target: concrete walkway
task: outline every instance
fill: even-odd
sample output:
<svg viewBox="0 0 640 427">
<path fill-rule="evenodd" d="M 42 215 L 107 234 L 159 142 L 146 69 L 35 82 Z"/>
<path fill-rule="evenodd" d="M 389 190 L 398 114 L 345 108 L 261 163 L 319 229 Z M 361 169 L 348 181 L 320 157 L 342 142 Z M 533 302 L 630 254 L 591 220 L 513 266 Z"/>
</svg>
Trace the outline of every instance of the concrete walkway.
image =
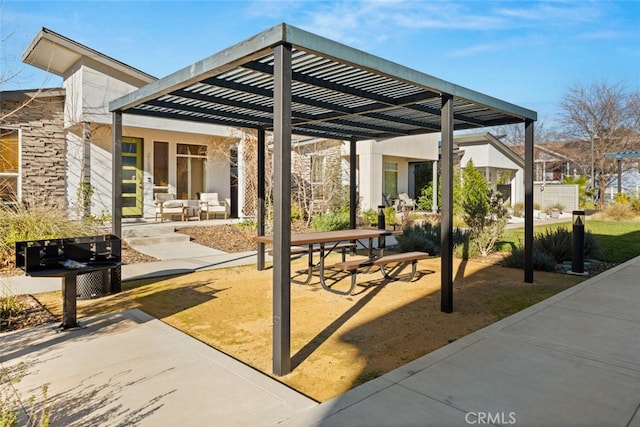
<svg viewBox="0 0 640 427">
<path fill-rule="evenodd" d="M 2 367 L 13 369 L 20 362 L 27 362 L 28 373 L 17 388 L 28 397 L 47 383 L 57 417 L 52 425 L 169 425 L 336 426 L 452 426 L 477 425 L 560 426 L 640 426 L 640 256 L 523 311 L 468 336 L 320 405 L 272 379 L 136 310 L 84 319 L 79 329 L 58 333 L 50 325 L 0 335 L 0 359 Z M 206 256 L 198 260 L 174 261 L 176 265 L 159 264 L 155 267 L 165 272 L 172 269 L 213 268 L 224 264 Z M 132 278 L 149 273 L 129 270 Z M 241 261 L 255 262 L 249 255 Z"/>
<path fill-rule="evenodd" d="M 329 401 L 299 414 L 286 422 L 286 426 L 434 426 L 495 425 L 539 426 L 607 426 L 640 427 L 640 256 L 523 311 L 472 334 Z"/>
<path fill-rule="evenodd" d="M 15 386 L 24 400 L 34 395 L 36 403 L 42 403 L 42 386 L 48 385 L 48 401 L 52 409 L 51 426 L 215 426 L 247 426 L 274 425 L 318 403 L 238 361 L 137 310 L 123 312 L 81 319 L 81 328 L 58 332 L 50 325 L 0 335 L 0 366 L 15 374 L 20 373 L 19 364 L 24 361 L 24 378 Z M 24 420 L 18 425 L 28 425 Z"/>
</svg>

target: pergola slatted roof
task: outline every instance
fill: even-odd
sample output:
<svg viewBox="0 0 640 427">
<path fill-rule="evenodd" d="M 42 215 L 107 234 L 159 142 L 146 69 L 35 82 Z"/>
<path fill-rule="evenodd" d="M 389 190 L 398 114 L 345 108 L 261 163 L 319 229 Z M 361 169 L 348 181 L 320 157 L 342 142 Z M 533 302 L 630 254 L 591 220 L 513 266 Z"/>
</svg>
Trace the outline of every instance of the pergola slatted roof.
<svg viewBox="0 0 640 427">
<path fill-rule="evenodd" d="M 153 97 L 147 98 L 143 92 L 137 91 L 112 103 L 111 109 L 133 114 L 179 119 L 247 128 L 272 128 L 273 119 L 274 57 L 272 47 L 278 43 L 290 43 L 292 47 L 292 121 L 294 134 L 335 139 L 376 139 L 440 131 L 440 106 L 442 93 L 454 95 L 454 130 L 487 127 L 522 122 L 526 119 L 537 120 L 535 112 L 489 97 L 305 32 L 282 23 L 262 33 L 249 41 L 224 51 L 149 85 Z M 238 52 L 237 61 L 227 57 L 229 52 Z M 251 51 L 246 50 L 247 44 L 257 44 Z M 323 45 L 321 52 L 314 45 Z"/>
<path fill-rule="evenodd" d="M 532 246 L 533 236 L 533 124 L 538 117 L 535 112 L 445 81 L 338 43 L 285 24 L 279 24 L 249 39 L 111 102 L 110 110 L 114 112 L 113 177 L 113 195 L 121 194 L 122 170 L 121 166 L 122 114 L 130 114 L 257 129 L 258 172 L 258 235 L 264 234 L 265 192 L 264 186 L 266 131 L 273 131 L 273 210 L 273 264 L 273 351 L 274 373 L 284 375 L 291 370 L 290 345 L 290 325 L 291 141 L 291 134 L 349 141 L 350 225 L 356 227 L 356 141 L 364 139 L 379 139 L 436 132 L 441 132 L 442 217 L 441 266 L 441 311 L 453 311 L 453 201 L 453 132 L 457 130 L 523 123 L 525 130 L 525 282 L 533 282 Z M 120 197 L 113 197 L 113 233 L 120 236 L 121 220 Z M 264 266 L 264 248 L 258 244 L 258 269 Z"/>
</svg>

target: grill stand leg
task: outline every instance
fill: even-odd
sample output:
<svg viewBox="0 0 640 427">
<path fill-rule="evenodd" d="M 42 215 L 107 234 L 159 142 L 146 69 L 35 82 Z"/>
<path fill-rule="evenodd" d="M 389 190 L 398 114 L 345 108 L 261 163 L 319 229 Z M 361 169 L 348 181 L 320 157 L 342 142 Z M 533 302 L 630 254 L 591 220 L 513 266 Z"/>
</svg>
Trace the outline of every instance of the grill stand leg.
<svg viewBox="0 0 640 427">
<path fill-rule="evenodd" d="M 63 309 L 62 329 L 66 329 L 78 327 L 77 318 L 77 304 L 76 300 L 77 296 L 77 273 L 67 273 L 62 278 Z"/>
</svg>

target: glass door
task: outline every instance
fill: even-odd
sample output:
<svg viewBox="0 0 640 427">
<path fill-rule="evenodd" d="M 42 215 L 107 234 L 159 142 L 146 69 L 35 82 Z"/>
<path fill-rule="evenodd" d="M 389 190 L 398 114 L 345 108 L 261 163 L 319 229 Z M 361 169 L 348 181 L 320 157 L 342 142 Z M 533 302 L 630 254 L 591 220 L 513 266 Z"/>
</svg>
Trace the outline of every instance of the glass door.
<svg viewBox="0 0 640 427">
<path fill-rule="evenodd" d="M 137 217 L 142 216 L 142 156 L 142 144 L 143 140 L 141 138 L 123 137 L 122 140 L 122 217 Z"/>
</svg>

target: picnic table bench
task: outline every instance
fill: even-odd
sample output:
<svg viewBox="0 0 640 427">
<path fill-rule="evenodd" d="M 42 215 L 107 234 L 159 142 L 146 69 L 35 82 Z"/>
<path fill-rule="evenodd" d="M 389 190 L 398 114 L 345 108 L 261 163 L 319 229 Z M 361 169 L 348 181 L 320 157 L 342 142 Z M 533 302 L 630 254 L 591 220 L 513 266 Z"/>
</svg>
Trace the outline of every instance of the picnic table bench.
<svg viewBox="0 0 640 427">
<path fill-rule="evenodd" d="M 428 258 L 429 254 L 425 252 L 414 251 L 409 252 L 385 255 L 377 258 L 368 258 L 346 261 L 334 264 L 334 268 L 351 272 L 351 287 L 343 294 L 351 294 L 355 288 L 357 274 L 364 268 L 368 269 L 373 266 L 378 266 L 383 276 L 390 280 L 398 280 L 411 281 L 415 278 L 417 269 L 417 261 Z M 412 267 L 411 274 L 408 279 L 399 279 L 399 272 L 404 265 L 410 263 Z M 395 273 L 386 270 L 387 264 L 397 264 Z"/>
<path fill-rule="evenodd" d="M 372 259 L 376 258 L 373 245 L 374 239 L 382 239 L 382 244 L 378 246 L 379 252 L 378 259 L 384 255 L 384 239 L 388 236 L 395 236 L 400 235 L 402 231 L 378 229 L 347 229 L 322 232 L 296 233 L 291 235 L 290 241 L 292 252 L 308 253 L 308 263 L 307 278 L 303 283 L 292 279 L 294 283 L 309 284 L 314 269 L 319 269 L 319 277 L 321 285 L 327 291 L 343 295 L 349 294 L 353 291 L 344 292 L 334 289 L 325 282 L 325 258 L 333 251 L 337 249 L 342 250 L 342 264 L 349 262 L 345 258 L 346 249 L 355 247 L 359 242 L 367 250 L 368 258 Z M 265 243 L 273 243 L 273 236 L 258 236 L 255 241 Z M 313 252 L 320 252 L 320 260 L 316 265 L 313 261 Z M 367 244 L 362 243 L 361 240 L 368 240 Z"/>
</svg>

